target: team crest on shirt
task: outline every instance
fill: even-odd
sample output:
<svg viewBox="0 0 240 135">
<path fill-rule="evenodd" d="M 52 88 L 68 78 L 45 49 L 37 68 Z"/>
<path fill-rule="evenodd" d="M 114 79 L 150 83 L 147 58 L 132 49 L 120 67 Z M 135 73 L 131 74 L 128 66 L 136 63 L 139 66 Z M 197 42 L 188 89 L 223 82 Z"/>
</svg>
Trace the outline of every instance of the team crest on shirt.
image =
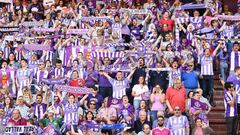
<svg viewBox="0 0 240 135">
<path fill-rule="evenodd" d="M 199 102 L 196 102 L 195 101 L 194 106 L 199 108 L 201 106 Z"/>
</svg>

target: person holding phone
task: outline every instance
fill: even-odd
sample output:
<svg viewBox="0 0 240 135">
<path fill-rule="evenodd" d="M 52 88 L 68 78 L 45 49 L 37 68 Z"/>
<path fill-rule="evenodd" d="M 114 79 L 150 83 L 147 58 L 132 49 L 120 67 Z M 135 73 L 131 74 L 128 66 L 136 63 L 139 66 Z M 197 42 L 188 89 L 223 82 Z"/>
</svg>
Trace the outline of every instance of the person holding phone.
<svg viewBox="0 0 240 135">
<path fill-rule="evenodd" d="M 165 95 L 163 92 L 163 89 L 158 85 L 156 85 L 153 89 L 150 99 L 150 100 L 152 104 L 150 115 L 152 123 L 155 119 L 157 119 L 157 112 L 160 111 L 164 111 Z"/>
</svg>

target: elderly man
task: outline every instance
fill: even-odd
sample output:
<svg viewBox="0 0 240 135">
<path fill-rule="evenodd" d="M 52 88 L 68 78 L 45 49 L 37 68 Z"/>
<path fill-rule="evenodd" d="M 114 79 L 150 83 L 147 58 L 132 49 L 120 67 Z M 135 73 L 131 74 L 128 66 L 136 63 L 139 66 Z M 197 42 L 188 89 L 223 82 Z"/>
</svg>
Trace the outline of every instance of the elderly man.
<svg viewBox="0 0 240 135">
<path fill-rule="evenodd" d="M 28 106 L 26 105 L 24 100 L 22 96 L 19 96 L 17 100 L 17 106 L 14 108 L 20 111 L 21 117 L 28 119 L 29 117 L 29 112 L 30 110 Z"/>
<path fill-rule="evenodd" d="M 169 87 L 166 92 L 166 102 L 168 109 L 169 113 L 172 114 L 174 113 L 173 107 L 174 109 L 177 105 L 178 106 L 181 108 L 181 112 L 184 113 L 185 113 L 185 108 L 186 98 L 187 100 L 185 89 L 182 85 L 182 83 L 180 79 L 176 79 L 174 82 L 174 83 L 173 87 Z"/>
<path fill-rule="evenodd" d="M 20 112 L 18 109 L 15 109 L 12 114 L 12 118 L 10 120 L 9 118 L 8 124 L 13 124 L 11 125 L 15 126 L 27 125 L 27 123 L 26 119 L 21 117 Z"/>
<path fill-rule="evenodd" d="M 139 135 L 152 135 L 152 131 L 150 129 L 150 125 L 146 123 L 142 125 L 144 126 L 143 127 L 142 131 L 137 134 Z"/>
<path fill-rule="evenodd" d="M 181 134 L 188 135 L 190 134 L 189 124 L 188 120 L 186 116 L 182 115 L 181 110 L 182 109 L 178 106 L 175 106 L 174 109 L 174 116 L 172 116 L 168 119 L 167 128 L 169 128 L 171 130 L 171 134 L 173 135 L 177 135 Z"/>
<path fill-rule="evenodd" d="M 145 111 L 141 110 L 139 113 L 139 119 L 134 122 L 134 129 L 135 133 L 139 134 L 138 133 L 143 129 L 143 126 L 145 123 L 150 125 L 152 124 L 148 121 L 147 120 L 147 115 Z"/>
</svg>

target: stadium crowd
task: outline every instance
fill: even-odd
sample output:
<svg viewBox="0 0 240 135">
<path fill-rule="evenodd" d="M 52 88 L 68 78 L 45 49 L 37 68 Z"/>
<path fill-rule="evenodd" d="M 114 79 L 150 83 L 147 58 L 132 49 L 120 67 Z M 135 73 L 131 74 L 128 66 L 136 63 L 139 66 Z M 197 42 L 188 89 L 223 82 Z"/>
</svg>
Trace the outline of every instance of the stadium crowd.
<svg viewBox="0 0 240 135">
<path fill-rule="evenodd" d="M 231 12 L 228 5 L 218 0 L 192 0 L 190 4 L 180 0 L 170 2 L 166 0 L 61 0 L 0 0 L 0 100 L 0 124 L 6 134 L 34 134 L 38 135 L 47 134 L 87 135 L 98 134 L 109 135 L 116 134 L 129 135 L 133 134 L 142 135 L 202 135 L 215 134 L 206 115 L 217 105 L 214 101 L 214 76 L 219 78 L 224 89 L 225 116 L 228 135 L 236 135 L 238 127 L 238 117 L 240 113 L 240 48 L 239 44 L 240 28 L 240 6 L 235 13 Z M 28 128 L 29 132 L 19 129 Z"/>
</svg>

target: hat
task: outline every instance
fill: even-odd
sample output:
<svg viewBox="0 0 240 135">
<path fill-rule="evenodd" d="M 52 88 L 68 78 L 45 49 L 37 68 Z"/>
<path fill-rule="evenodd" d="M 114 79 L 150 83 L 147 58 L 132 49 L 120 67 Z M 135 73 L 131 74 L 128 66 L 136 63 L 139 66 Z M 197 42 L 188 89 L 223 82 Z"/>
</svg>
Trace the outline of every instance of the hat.
<svg viewBox="0 0 240 135">
<path fill-rule="evenodd" d="M 239 43 L 240 42 L 236 41 L 232 44 L 234 45 L 238 45 Z"/>
</svg>

